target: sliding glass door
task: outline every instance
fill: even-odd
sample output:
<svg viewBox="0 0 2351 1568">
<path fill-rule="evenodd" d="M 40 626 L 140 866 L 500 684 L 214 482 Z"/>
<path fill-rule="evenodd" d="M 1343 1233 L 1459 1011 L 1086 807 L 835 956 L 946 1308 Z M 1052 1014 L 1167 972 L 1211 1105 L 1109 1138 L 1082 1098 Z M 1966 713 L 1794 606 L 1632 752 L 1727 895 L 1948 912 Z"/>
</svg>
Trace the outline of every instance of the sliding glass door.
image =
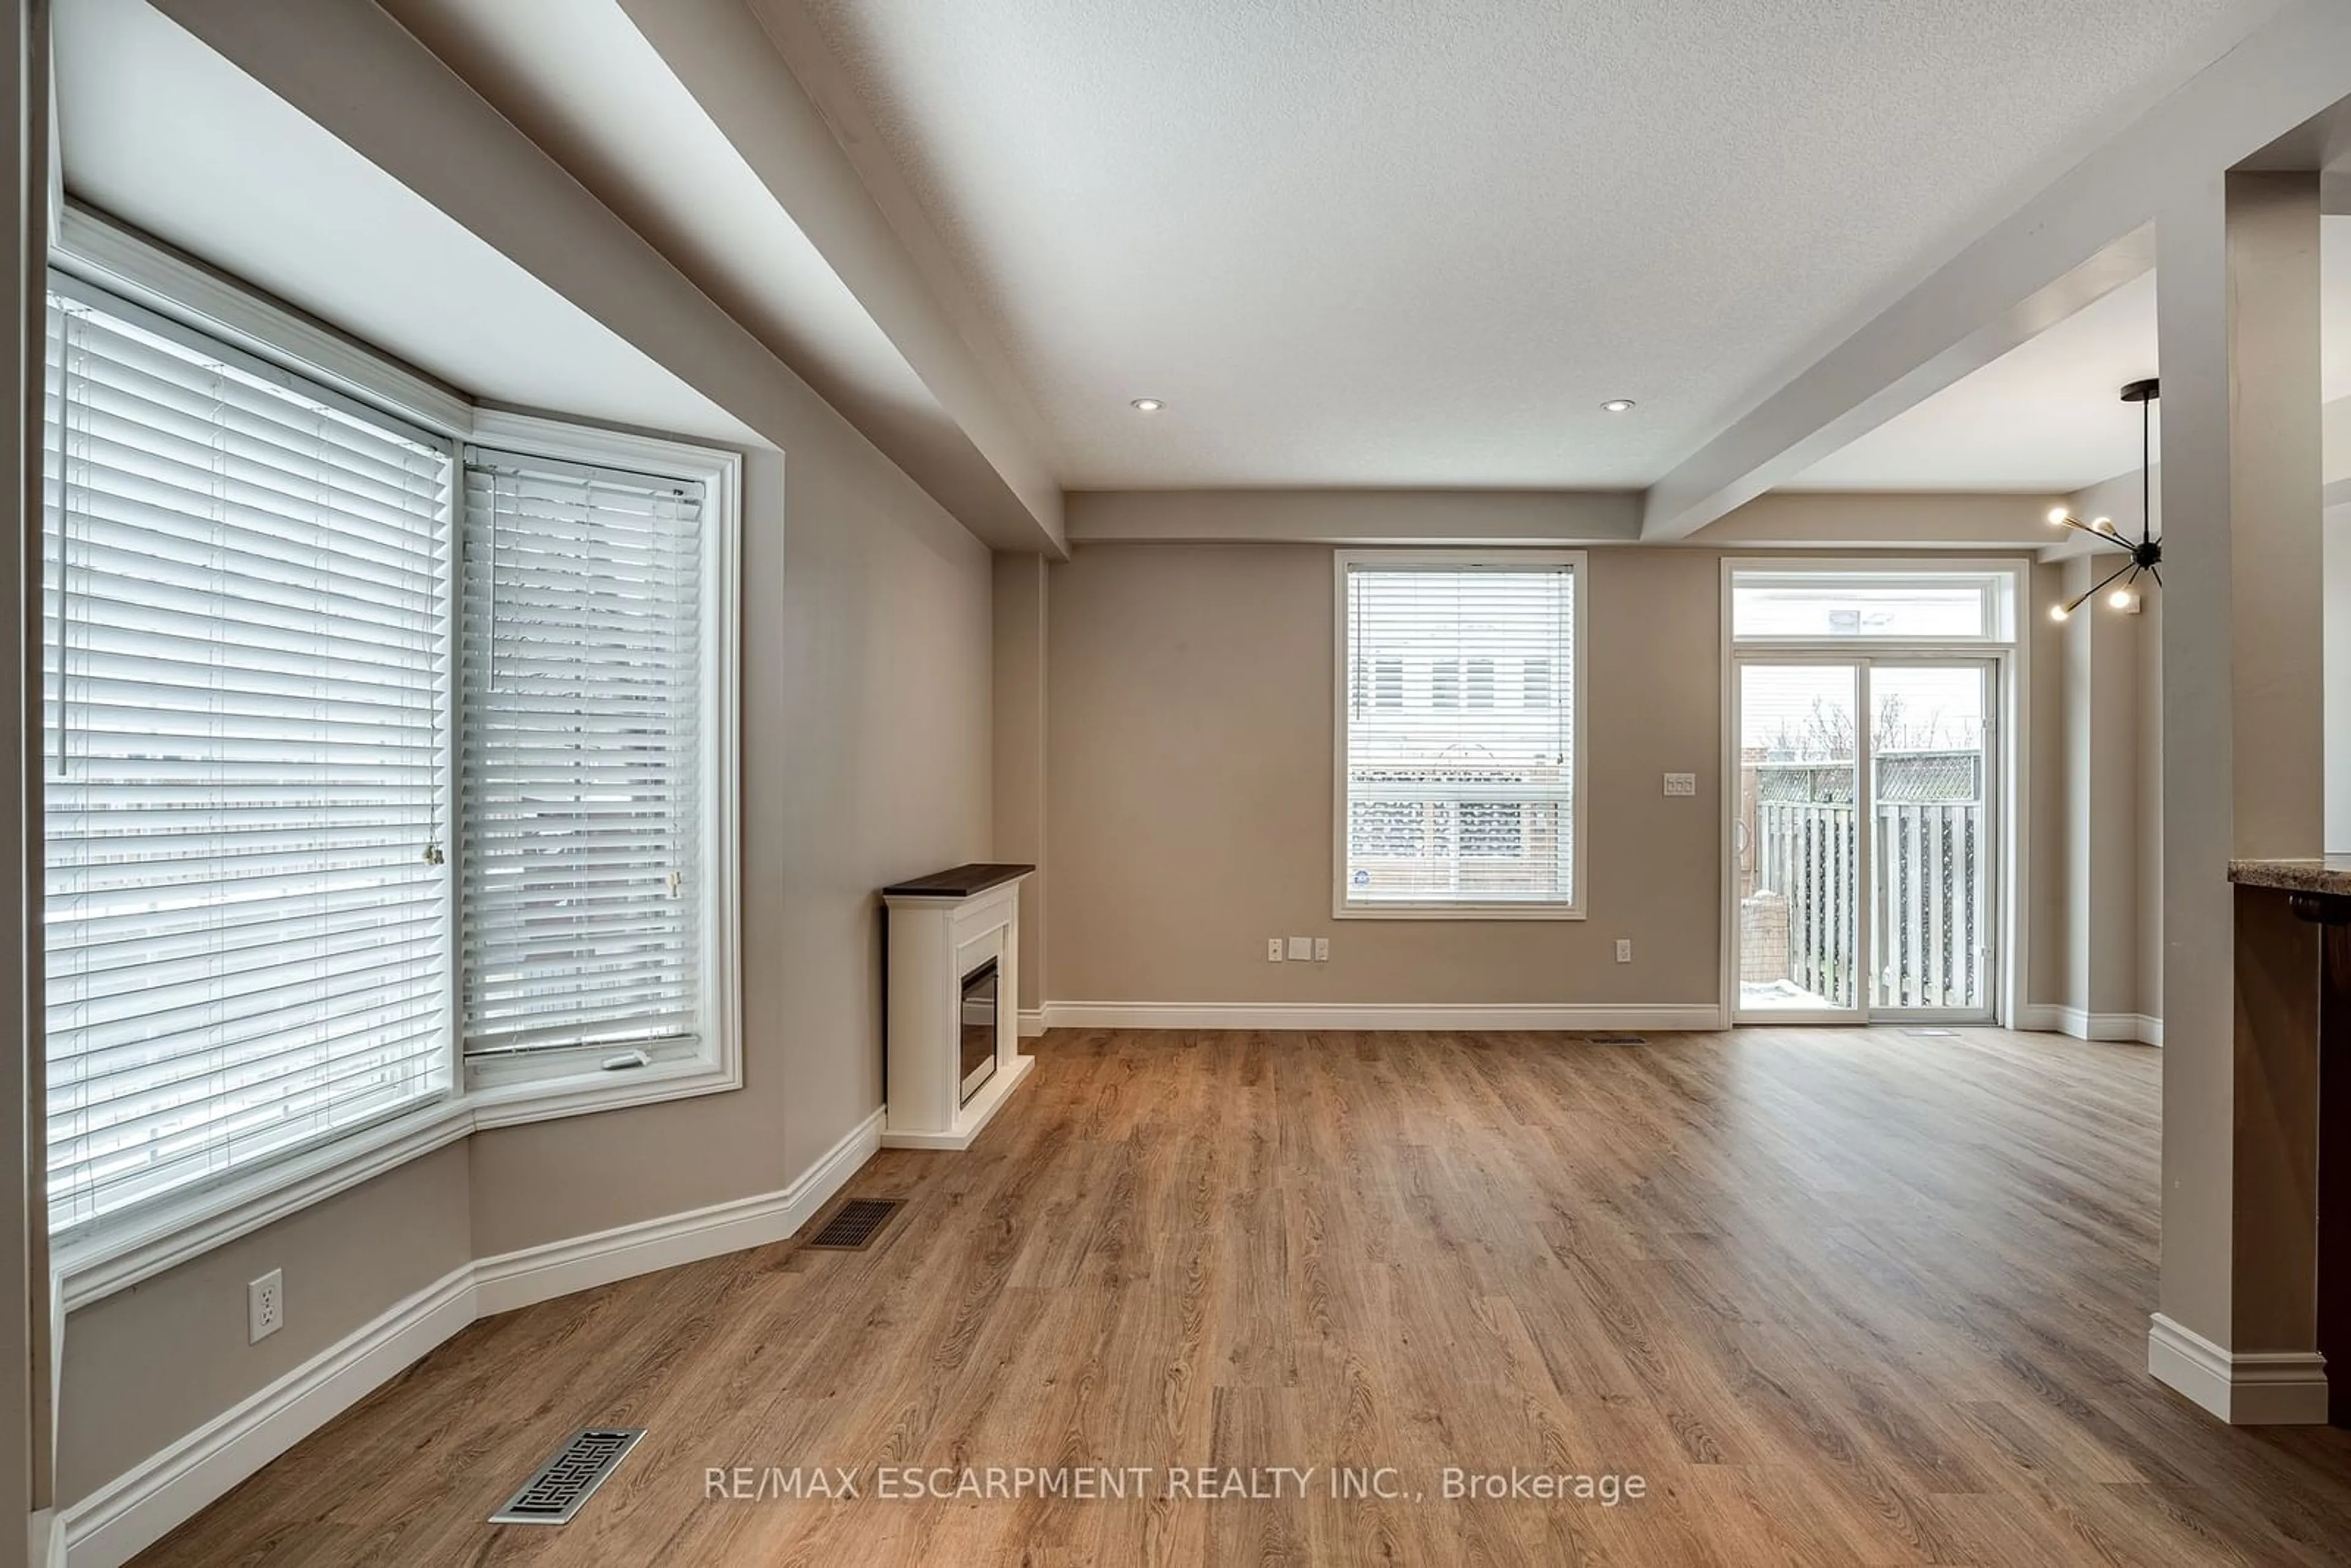
<svg viewBox="0 0 2351 1568">
<path fill-rule="evenodd" d="M 1960 1019 L 1989 1019 L 1993 1009 L 1992 965 L 1998 949 L 1992 873 L 1995 858 L 1995 665 L 1989 660 L 1898 663 L 1880 659 L 1865 668 L 1871 717 L 1870 1005 L 1875 1012 Z"/>
<path fill-rule="evenodd" d="M 1996 817 L 1998 663 L 1991 659 L 1883 655 L 1865 658 L 1770 654 L 1734 661 L 1733 937 L 1738 1015 L 1742 1021 L 1858 1022 L 1873 1016 L 1965 1020 L 1989 1019 L 1997 996 Z"/>
<path fill-rule="evenodd" d="M 1739 754 L 1734 825 L 1738 1006 L 1741 1014 L 1789 1022 L 1858 1021 L 1865 1016 L 1862 898 L 1865 832 L 1859 804 L 1862 780 L 1861 665 L 1852 662 L 1741 662 L 1736 665 Z"/>
</svg>

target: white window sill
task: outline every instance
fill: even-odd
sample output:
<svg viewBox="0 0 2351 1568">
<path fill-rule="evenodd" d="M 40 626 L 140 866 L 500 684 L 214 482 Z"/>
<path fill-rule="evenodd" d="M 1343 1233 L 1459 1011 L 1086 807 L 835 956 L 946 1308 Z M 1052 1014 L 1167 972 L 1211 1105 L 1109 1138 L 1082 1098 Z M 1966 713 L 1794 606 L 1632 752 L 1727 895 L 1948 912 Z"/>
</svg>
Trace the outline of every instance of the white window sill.
<svg viewBox="0 0 2351 1568">
<path fill-rule="evenodd" d="M 478 1131 L 733 1090 L 741 1086 L 740 1064 L 682 1058 L 617 1074 L 598 1070 L 477 1087 L 372 1125 L 286 1160 L 270 1162 L 216 1185 L 128 1211 L 58 1240 L 52 1256 L 54 1300 L 60 1313 L 85 1307 Z"/>
<path fill-rule="evenodd" d="M 679 1055 L 636 1069 L 605 1071 L 590 1057 L 588 1064 L 559 1075 L 532 1074 L 499 1078 L 495 1068 L 470 1067 L 473 1077 L 465 1096 L 477 1129 L 513 1125 L 732 1090 L 742 1085 L 739 1066 L 698 1056 Z"/>
<path fill-rule="evenodd" d="M 1580 905 L 1447 903 L 1364 904 L 1335 901 L 1332 912 L 1334 919 L 1432 921 L 1583 921 L 1587 916 Z"/>
</svg>

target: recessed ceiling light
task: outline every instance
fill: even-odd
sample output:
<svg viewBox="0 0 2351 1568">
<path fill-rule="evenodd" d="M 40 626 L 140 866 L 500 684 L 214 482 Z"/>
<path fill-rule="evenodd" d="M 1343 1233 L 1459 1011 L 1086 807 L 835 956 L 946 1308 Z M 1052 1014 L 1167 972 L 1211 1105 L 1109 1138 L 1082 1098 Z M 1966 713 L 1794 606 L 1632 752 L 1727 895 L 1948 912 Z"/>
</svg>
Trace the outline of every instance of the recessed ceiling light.
<svg viewBox="0 0 2351 1568">
<path fill-rule="evenodd" d="M 1621 413 L 1633 410 L 1636 405 L 1634 400 L 1623 398 L 1616 398 L 1604 402 L 1601 406 L 1604 411 L 1613 413 Z"/>
<path fill-rule="evenodd" d="M 1130 405 L 1136 411 L 1148 413 L 1161 411 L 1165 405 L 1161 399 L 1149 397 L 1133 399 Z"/>
</svg>

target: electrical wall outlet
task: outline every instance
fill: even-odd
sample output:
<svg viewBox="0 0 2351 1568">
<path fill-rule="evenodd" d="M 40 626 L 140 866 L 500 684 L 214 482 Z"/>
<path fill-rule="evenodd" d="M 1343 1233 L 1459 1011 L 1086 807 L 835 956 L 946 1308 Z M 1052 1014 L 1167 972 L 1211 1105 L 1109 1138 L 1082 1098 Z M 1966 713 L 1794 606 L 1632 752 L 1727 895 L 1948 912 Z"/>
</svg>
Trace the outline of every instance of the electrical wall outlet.
<svg viewBox="0 0 2351 1568">
<path fill-rule="evenodd" d="M 1292 936 L 1288 939 L 1288 958 L 1292 961 L 1311 962 L 1315 957 L 1313 938 L 1307 936 Z"/>
<path fill-rule="evenodd" d="M 1614 944 L 1614 958 L 1617 963 L 1630 963 L 1633 957 L 1632 942 L 1630 938 L 1617 938 Z"/>
<path fill-rule="evenodd" d="M 277 1332 L 284 1325 L 285 1303 L 282 1270 L 275 1270 L 248 1283 L 249 1343 L 256 1343 Z"/>
<path fill-rule="evenodd" d="M 1327 962 L 1330 956 L 1330 940 L 1326 937 L 1316 937 L 1314 941 L 1314 949 L 1313 957 L 1316 962 Z"/>
<path fill-rule="evenodd" d="M 1696 774 L 1687 772 L 1667 772 L 1663 775 L 1663 795 L 1669 797 L 1694 797 L 1697 792 Z"/>
<path fill-rule="evenodd" d="M 1267 959 L 1270 962 L 1279 963 L 1284 961 L 1284 949 L 1282 938 L 1276 936 L 1268 939 Z"/>
</svg>

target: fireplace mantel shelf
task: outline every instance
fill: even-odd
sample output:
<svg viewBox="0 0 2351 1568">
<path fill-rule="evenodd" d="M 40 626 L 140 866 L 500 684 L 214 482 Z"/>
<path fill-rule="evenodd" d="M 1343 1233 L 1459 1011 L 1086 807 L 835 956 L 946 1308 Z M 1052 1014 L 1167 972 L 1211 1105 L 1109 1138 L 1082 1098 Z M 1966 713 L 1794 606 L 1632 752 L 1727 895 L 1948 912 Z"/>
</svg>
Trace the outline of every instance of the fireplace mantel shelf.
<svg viewBox="0 0 2351 1568">
<path fill-rule="evenodd" d="M 1036 867 L 1027 864 L 973 862 L 883 888 L 882 893 L 885 898 L 967 898 L 1032 873 Z"/>
</svg>

